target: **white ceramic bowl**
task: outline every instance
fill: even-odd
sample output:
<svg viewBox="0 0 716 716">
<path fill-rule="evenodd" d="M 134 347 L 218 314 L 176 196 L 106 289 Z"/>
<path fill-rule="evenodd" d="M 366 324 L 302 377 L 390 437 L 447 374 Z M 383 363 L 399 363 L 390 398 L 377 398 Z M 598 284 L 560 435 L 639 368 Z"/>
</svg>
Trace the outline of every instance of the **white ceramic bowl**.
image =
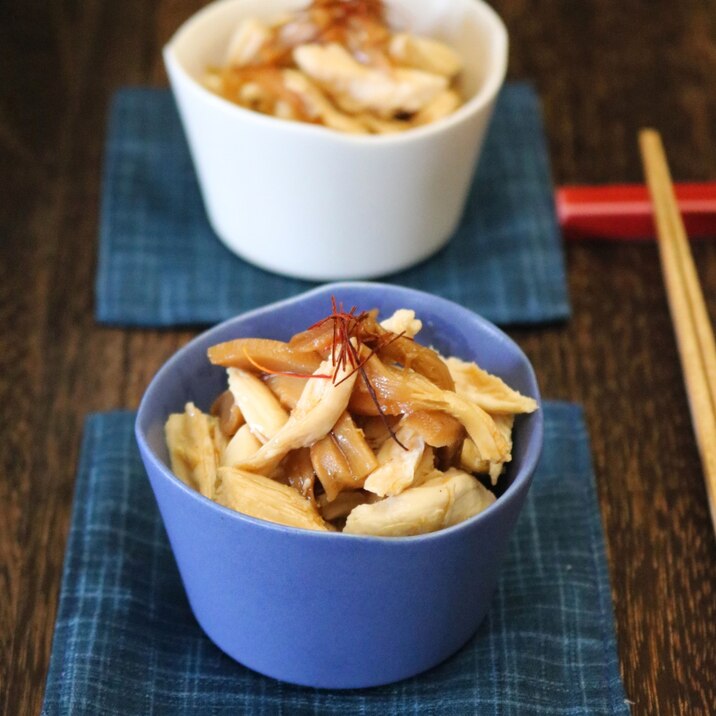
<svg viewBox="0 0 716 716">
<path fill-rule="evenodd" d="M 390 0 L 385 4 L 406 30 L 441 39 L 457 50 L 464 62 L 461 89 L 467 100 L 457 112 L 441 121 L 394 136 L 350 136 L 318 126 L 277 119 L 242 108 L 211 93 L 200 84 L 207 67 L 221 64 L 231 35 L 239 19 L 246 17 L 273 18 L 283 12 L 306 6 L 308 0 L 219 0 L 202 9 L 183 24 L 164 49 L 164 60 L 194 160 L 209 220 L 221 240 L 235 253 L 262 268 L 296 277 L 315 280 L 380 276 L 421 261 L 442 247 L 457 227 L 496 96 L 504 80 L 507 60 L 507 33 L 499 17 L 481 0 Z"/>
</svg>

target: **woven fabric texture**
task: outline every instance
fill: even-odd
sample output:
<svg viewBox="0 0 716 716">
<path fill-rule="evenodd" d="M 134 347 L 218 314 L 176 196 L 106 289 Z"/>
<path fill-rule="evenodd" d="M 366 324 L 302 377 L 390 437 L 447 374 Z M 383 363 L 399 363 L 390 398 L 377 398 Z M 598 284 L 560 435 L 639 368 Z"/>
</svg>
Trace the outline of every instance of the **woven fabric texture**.
<svg viewBox="0 0 716 716">
<path fill-rule="evenodd" d="M 227 657 L 205 637 L 193 617 L 133 438 L 133 412 L 96 413 L 87 419 L 43 711 L 44 716 L 72 715 L 191 714 L 367 714 L 496 714 L 579 715 L 629 713 L 620 679 L 602 532 L 587 435 L 580 407 L 571 404 L 545 403 L 545 451 L 509 549 L 490 611 L 474 638 L 457 654 L 426 674 L 388 686 L 364 690 L 333 692 L 292 686 L 256 674 Z"/>
<path fill-rule="evenodd" d="M 208 224 L 185 138 L 172 97 L 167 89 L 127 88 L 117 92 L 111 107 L 104 163 L 95 315 L 100 322 L 117 325 L 158 326 L 214 323 L 251 308 L 299 293 L 314 284 L 268 273 L 241 260 L 222 245 Z M 510 83 L 501 92 L 461 225 L 445 249 L 419 265 L 383 280 L 429 291 L 455 301 L 500 324 L 552 322 L 568 317 L 569 309 L 562 244 L 555 212 L 551 175 L 538 98 L 531 85 Z"/>
</svg>

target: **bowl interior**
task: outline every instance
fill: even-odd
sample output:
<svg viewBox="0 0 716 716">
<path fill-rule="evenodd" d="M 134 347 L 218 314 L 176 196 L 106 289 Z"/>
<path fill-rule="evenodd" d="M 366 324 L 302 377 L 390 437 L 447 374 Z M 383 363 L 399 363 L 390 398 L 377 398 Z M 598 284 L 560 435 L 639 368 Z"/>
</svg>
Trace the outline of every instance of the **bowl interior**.
<svg viewBox="0 0 716 716">
<path fill-rule="evenodd" d="M 203 410 L 208 410 L 215 397 L 227 387 L 225 369 L 210 364 L 206 356 L 206 348 L 217 343 L 239 337 L 257 337 L 285 339 L 329 314 L 331 295 L 347 309 L 355 304 L 359 310 L 377 308 L 383 318 L 400 308 L 412 308 L 423 322 L 423 328 L 416 338 L 444 354 L 475 361 L 483 368 L 503 378 L 507 384 L 527 395 L 540 399 L 536 378 L 527 358 L 512 340 L 492 324 L 457 304 L 416 290 L 374 283 L 338 283 L 323 286 L 291 299 L 244 314 L 218 325 L 199 336 L 176 353 L 160 370 L 150 384 L 140 406 L 137 422 L 138 434 L 170 475 L 169 458 L 164 436 L 164 423 L 171 412 L 182 412 L 186 402 L 192 401 Z M 527 479 L 533 470 L 541 449 L 542 431 L 542 410 L 530 415 L 519 416 L 515 423 L 513 457 L 504 479 L 509 488 L 517 479 Z"/>
<path fill-rule="evenodd" d="M 387 0 L 388 18 L 392 27 L 442 40 L 452 46 L 463 58 L 464 66 L 461 81 L 461 89 L 466 99 L 492 93 L 500 83 L 506 67 L 507 34 L 503 24 L 496 14 L 480 0 Z M 182 25 L 167 47 L 180 68 L 199 83 L 208 67 L 223 64 L 226 49 L 238 21 L 248 16 L 271 21 L 282 14 L 307 6 L 309 0 L 220 0 L 207 6 Z"/>
</svg>

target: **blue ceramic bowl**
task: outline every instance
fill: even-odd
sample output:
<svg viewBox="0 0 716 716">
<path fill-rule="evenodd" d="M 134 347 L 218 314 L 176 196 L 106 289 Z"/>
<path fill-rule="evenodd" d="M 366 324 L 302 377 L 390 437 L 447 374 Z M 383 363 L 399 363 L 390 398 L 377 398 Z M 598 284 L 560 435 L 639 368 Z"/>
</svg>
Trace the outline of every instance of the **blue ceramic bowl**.
<svg viewBox="0 0 716 716">
<path fill-rule="evenodd" d="M 347 306 L 379 308 L 383 317 L 402 307 L 413 308 L 425 325 L 419 338 L 444 353 L 475 361 L 517 389 L 539 400 L 538 386 L 530 363 L 515 343 L 492 324 L 454 303 L 419 291 L 375 283 L 335 283 L 231 319 L 198 336 L 170 359 L 154 377 L 141 403 L 136 423 L 136 436 L 193 612 L 204 631 L 222 650 L 241 663 L 268 676 L 303 685 L 327 688 L 367 687 L 396 681 L 430 669 L 454 653 L 473 635 L 489 607 L 508 540 L 525 499 L 541 449 L 543 433 L 542 411 L 518 418 L 515 428 L 513 458 L 505 478 L 510 486 L 485 512 L 443 531 L 415 537 L 384 538 L 300 530 L 249 517 L 219 506 L 186 486 L 171 472 L 163 429 L 168 414 L 181 411 L 189 399 L 205 410 L 225 387 L 225 371 L 207 363 L 207 347 L 242 335 L 284 339 L 328 314 L 332 295 Z"/>
</svg>

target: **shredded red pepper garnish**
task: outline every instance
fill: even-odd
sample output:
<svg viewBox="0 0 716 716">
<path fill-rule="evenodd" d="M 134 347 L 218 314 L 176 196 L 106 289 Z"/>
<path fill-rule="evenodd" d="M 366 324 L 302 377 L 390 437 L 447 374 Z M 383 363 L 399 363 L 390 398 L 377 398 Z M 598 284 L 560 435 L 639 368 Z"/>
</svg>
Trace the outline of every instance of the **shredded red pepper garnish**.
<svg viewBox="0 0 716 716">
<path fill-rule="evenodd" d="M 331 296 L 331 314 L 308 327 L 308 331 L 323 327 L 328 321 L 332 321 L 331 363 L 334 369 L 332 374 L 306 373 L 273 370 L 259 363 L 244 350 L 244 354 L 249 362 L 260 371 L 269 374 L 301 378 L 319 378 L 332 380 L 334 385 L 338 385 L 356 373 L 360 373 L 369 394 L 392 439 L 404 449 L 408 450 L 397 437 L 387 417 L 376 392 L 364 368 L 367 361 L 394 341 L 406 337 L 404 333 L 396 334 L 388 332 L 382 335 L 364 329 L 363 324 L 368 316 L 368 311 L 356 315 L 357 307 L 353 306 L 349 311 L 345 311 L 342 303 L 337 303 L 335 296 Z M 350 370 L 338 380 L 339 374 L 349 366 Z M 368 349 L 364 356 L 360 356 L 361 345 Z"/>
<path fill-rule="evenodd" d="M 375 390 L 369 379 L 364 367 L 367 361 L 378 352 L 397 339 L 404 337 L 404 333 L 396 334 L 387 333 L 383 336 L 363 331 L 362 324 L 368 316 L 367 312 L 356 315 L 356 305 L 346 312 L 342 303 L 338 304 L 334 296 L 331 296 L 331 314 L 310 326 L 308 330 L 322 327 L 328 320 L 333 322 L 333 338 L 331 348 L 331 358 L 334 369 L 333 381 L 336 386 L 359 371 L 368 392 L 392 439 L 404 449 L 408 450 L 398 438 L 389 422 Z M 360 358 L 360 344 L 367 346 L 366 340 L 376 343 L 364 357 Z M 352 369 L 336 383 L 339 371 L 344 370 L 348 362 Z M 358 347 L 353 344 L 354 339 Z"/>
</svg>

